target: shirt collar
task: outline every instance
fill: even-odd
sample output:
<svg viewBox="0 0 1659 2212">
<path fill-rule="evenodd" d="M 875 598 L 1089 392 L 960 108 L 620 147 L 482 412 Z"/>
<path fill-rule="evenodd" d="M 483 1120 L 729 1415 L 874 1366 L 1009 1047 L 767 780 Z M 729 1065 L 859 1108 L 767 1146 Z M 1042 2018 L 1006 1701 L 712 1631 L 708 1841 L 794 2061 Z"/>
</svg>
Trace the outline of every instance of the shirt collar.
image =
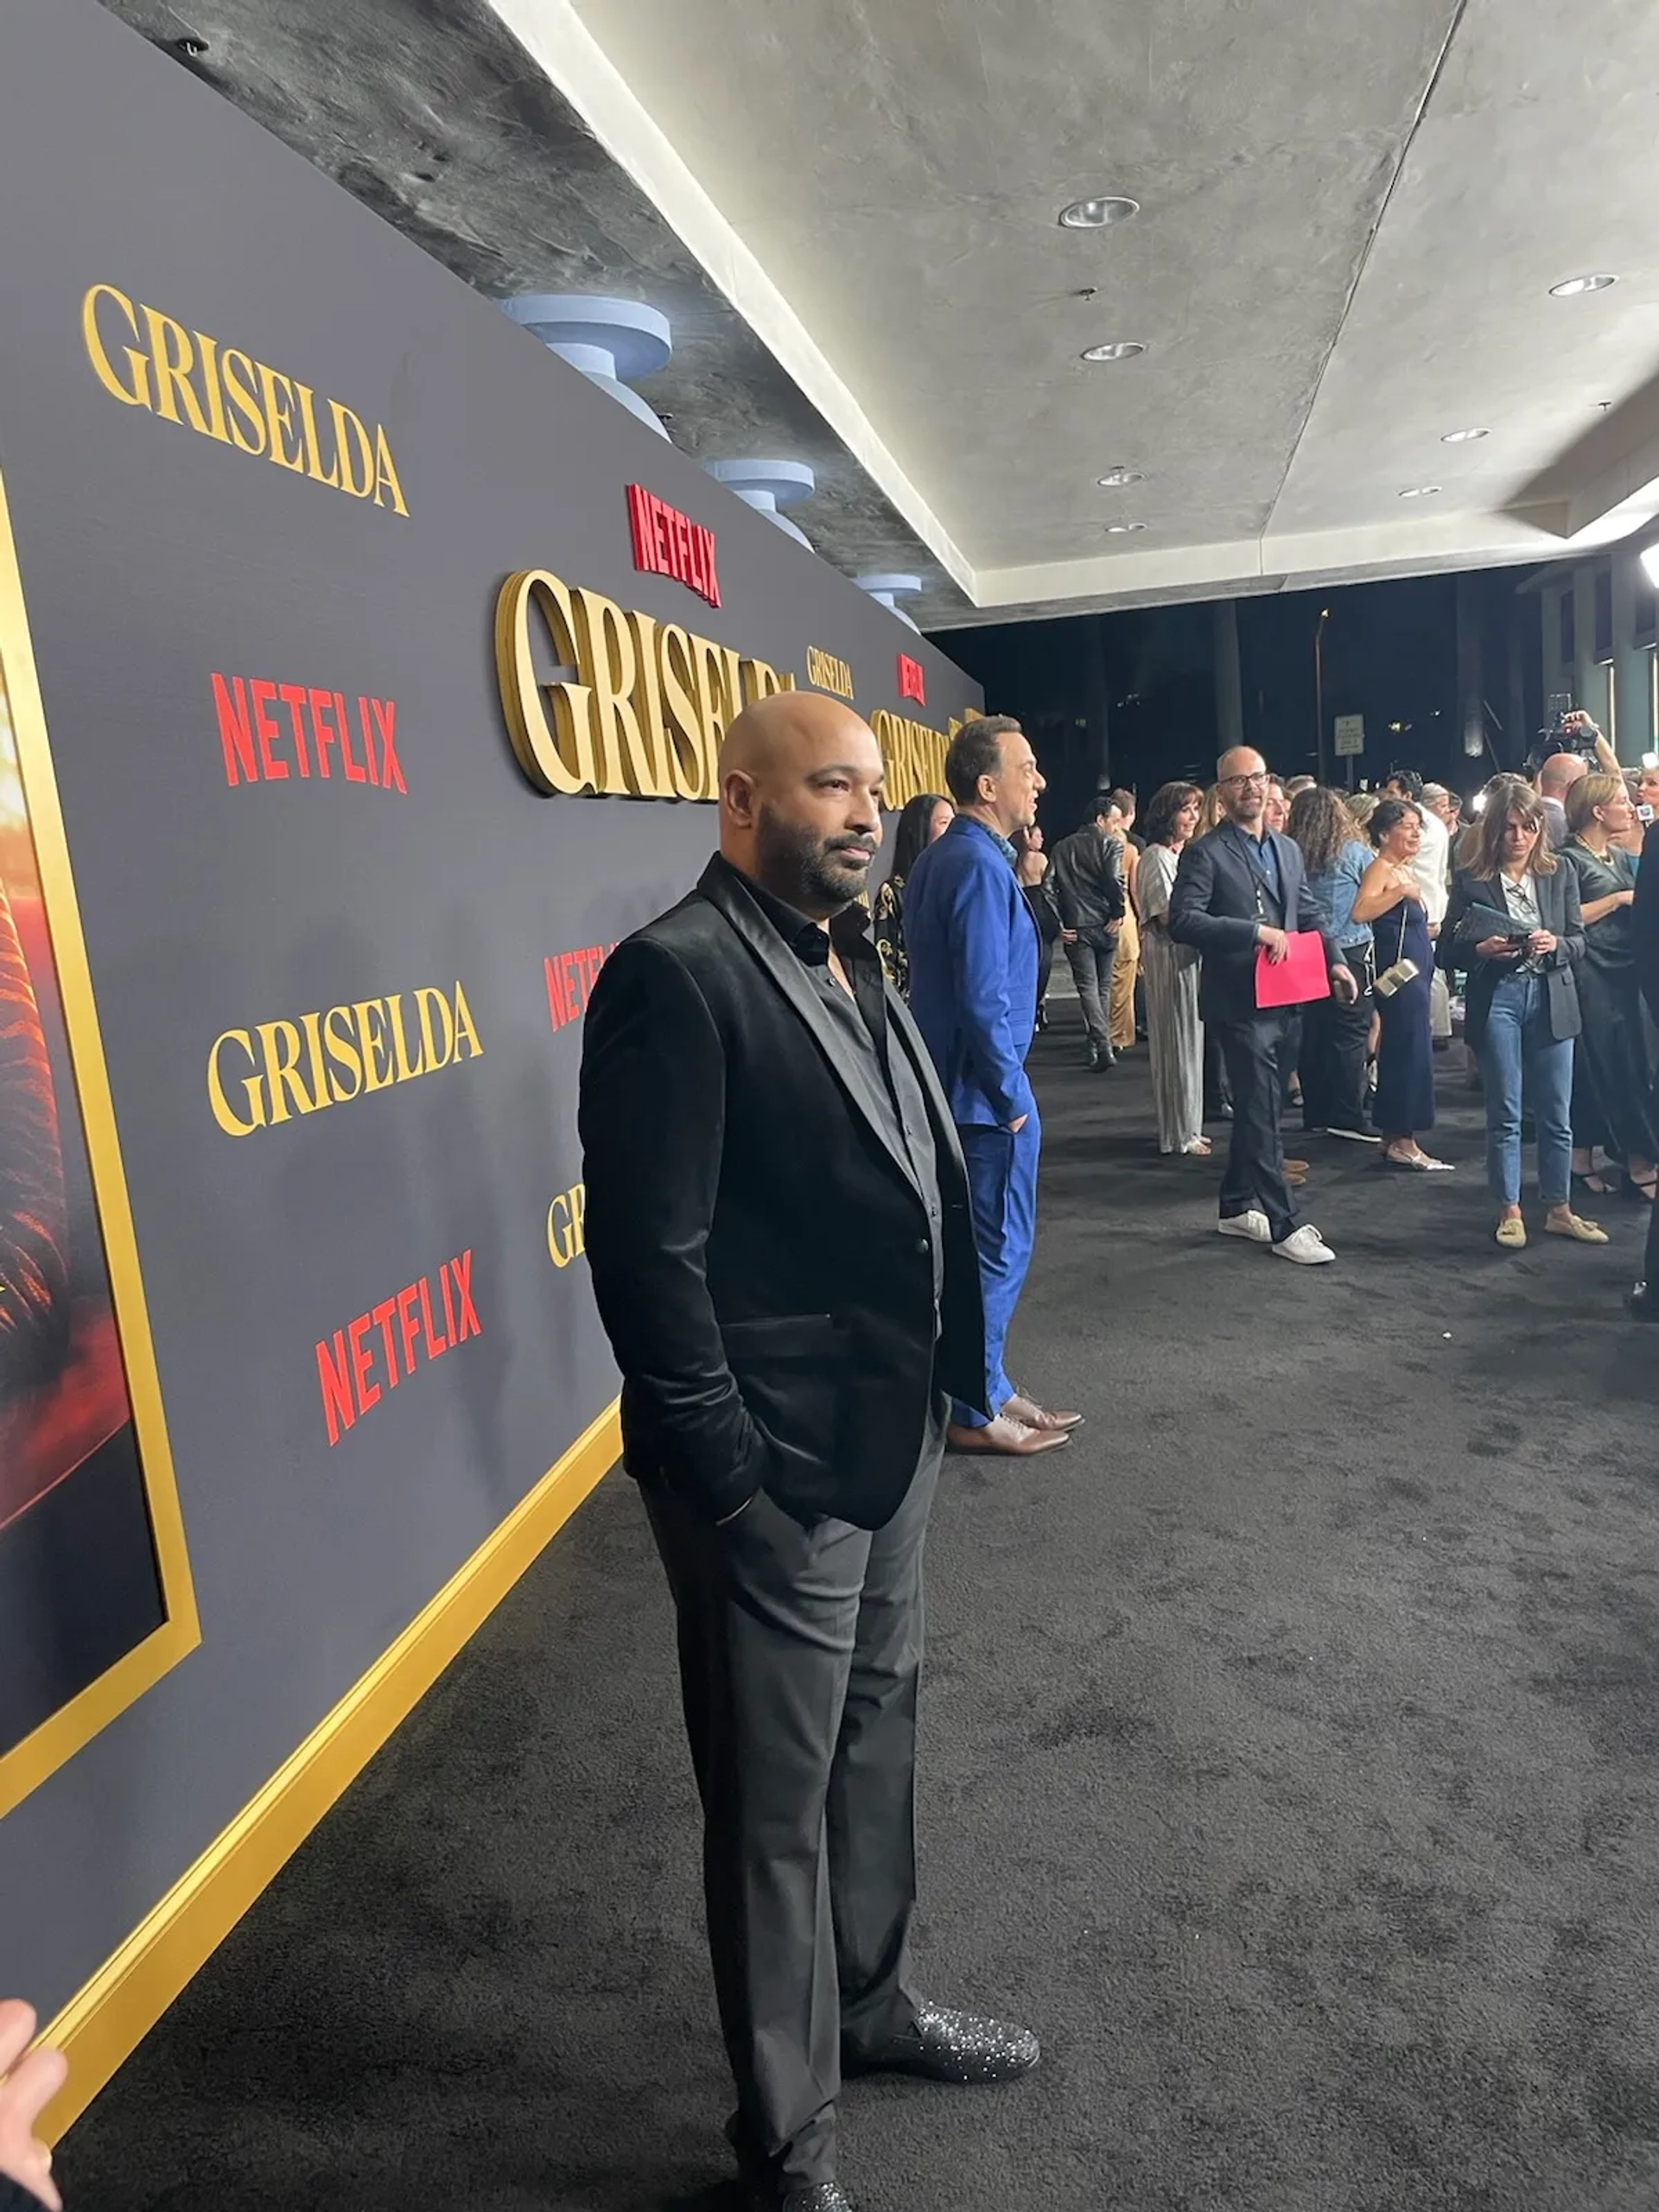
<svg viewBox="0 0 1659 2212">
<path fill-rule="evenodd" d="M 815 921 L 776 896 L 721 856 L 715 856 L 733 880 L 743 889 L 791 950 L 809 968 L 828 968 L 831 940 L 844 961 L 876 957 L 868 933 L 869 915 L 862 905 L 856 901 L 831 918 L 828 932 Z"/>
<path fill-rule="evenodd" d="M 965 831 L 979 833 L 988 838 L 1003 855 L 1012 868 L 1015 864 L 1017 857 L 1014 845 L 998 832 L 976 817 L 959 813 L 950 826 L 952 832 L 959 826 Z"/>
</svg>

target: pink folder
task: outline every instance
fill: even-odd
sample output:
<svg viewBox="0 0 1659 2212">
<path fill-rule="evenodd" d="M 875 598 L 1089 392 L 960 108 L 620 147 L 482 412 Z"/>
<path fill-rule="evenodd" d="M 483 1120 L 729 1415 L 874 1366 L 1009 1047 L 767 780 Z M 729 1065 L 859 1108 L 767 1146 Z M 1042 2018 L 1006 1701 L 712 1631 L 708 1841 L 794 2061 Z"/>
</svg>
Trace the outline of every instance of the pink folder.
<svg viewBox="0 0 1659 2212">
<path fill-rule="evenodd" d="M 1255 1001 L 1259 1009 L 1282 1007 L 1329 997 L 1331 987 L 1323 939 L 1315 932 L 1290 932 L 1287 937 L 1288 958 L 1277 965 L 1269 962 L 1266 946 L 1258 949 L 1255 974 Z"/>
</svg>

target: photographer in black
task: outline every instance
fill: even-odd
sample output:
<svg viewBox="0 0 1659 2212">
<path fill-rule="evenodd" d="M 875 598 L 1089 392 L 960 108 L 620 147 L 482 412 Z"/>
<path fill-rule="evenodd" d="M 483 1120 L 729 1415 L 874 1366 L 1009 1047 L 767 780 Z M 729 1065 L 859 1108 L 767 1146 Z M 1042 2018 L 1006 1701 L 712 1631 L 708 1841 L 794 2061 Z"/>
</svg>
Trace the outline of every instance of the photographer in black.
<svg viewBox="0 0 1659 2212">
<path fill-rule="evenodd" d="M 1563 712 L 1554 728 L 1541 733 L 1526 764 L 1544 810 L 1548 845 L 1550 850 L 1560 850 L 1569 836 L 1564 804 L 1572 785 L 1593 767 L 1615 775 L 1622 773 L 1615 753 L 1592 717 L 1581 709 Z"/>
</svg>

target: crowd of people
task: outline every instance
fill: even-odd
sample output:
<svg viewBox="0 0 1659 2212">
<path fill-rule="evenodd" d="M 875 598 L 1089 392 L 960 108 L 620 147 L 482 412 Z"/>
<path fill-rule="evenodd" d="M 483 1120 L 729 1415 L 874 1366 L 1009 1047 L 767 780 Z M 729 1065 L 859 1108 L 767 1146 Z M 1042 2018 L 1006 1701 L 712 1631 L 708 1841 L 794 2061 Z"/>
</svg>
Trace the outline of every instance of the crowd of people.
<svg viewBox="0 0 1659 2212">
<path fill-rule="evenodd" d="M 1038 1027 L 1056 946 L 1065 952 L 1083 1017 L 1085 1065 L 1104 1071 L 1141 1037 L 1147 1046 L 1159 1151 L 1194 1159 L 1211 1155 L 1207 1122 L 1231 1124 L 1219 1225 L 1309 1265 L 1333 1256 L 1316 1230 L 1301 1235 L 1289 1193 L 1306 1179 L 1307 1162 L 1284 1158 L 1282 1119 L 1299 1109 L 1303 1132 L 1374 1147 L 1388 1172 L 1445 1175 L 1453 1168 L 1426 1143 L 1436 1123 L 1435 1054 L 1451 1046 L 1459 1010 L 1471 1071 L 1486 1105 L 1486 1174 L 1500 1247 L 1523 1249 L 1522 1130 L 1535 1136 L 1542 1232 L 1592 1245 L 1609 1241 L 1589 1202 L 1623 1195 L 1652 1206 L 1659 1178 L 1655 1004 L 1659 1002 L 1659 953 L 1637 913 L 1642 842 L 1659 809 L 1659 766 L 1623 771 L 1587 718 L 1576 718 L 1578 749 L 1548 754 L 1532 779 L 1500 773 L 1471 802 L 1403 767 L 1377 791 L 1338 791 L 1304 775 L 1282 783 L 1254 753 L 1229 754 L 1209 789 L 1176 779 L 1154 792 L 1137 836 L 1135 794 L 1101 790 L 1085 822 L 1047 849 L 1034 822 L 1011 831 L 1015 874 L 1039 935 Z M 955 800 L 933 793 L 912 801 L 901 819 L 894 871 L 877 898 L 877 938 L 891 980 L 906 988 L 902 918 L 905 880 L 919 851 L 954 820 Z M 1281 936 L 1319 936 L 1325 980 L 1281 1007 L 1258 1005 L 1255 964 L 1281 958 Z M 1630 1309 L 1647 1316 L 1651 1266 Z M 1649 876 L 1653 911 L 1659 914 L 1659 864 Z"/>
</svg>

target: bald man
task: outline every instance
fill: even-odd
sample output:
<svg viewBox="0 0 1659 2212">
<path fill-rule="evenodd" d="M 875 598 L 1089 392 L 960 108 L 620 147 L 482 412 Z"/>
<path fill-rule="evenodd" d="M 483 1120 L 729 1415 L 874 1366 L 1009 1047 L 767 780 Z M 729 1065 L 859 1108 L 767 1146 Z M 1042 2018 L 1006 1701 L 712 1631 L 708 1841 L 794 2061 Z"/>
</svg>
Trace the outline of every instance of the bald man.
<svg viewBox="0 0 1659 2212">
<path fill-rule="evenodd" d="M 738 2100 L 728 2129 L 752 2205 L 794 2212 L 847 2212 L 836 2168 L 836 2104 L 843 2070 L 901 2070 L 938 2081 L 997 2082 L 1036 2063 L 1029 2032 L 926 2004 L 912 1989 L 907 1951 L 916 1891 L 912 1773 L 922 1635 L 920 1554 L 942 1454 L 947 1395 L 986 1407 L 983 1318 L 963 1154 L 925 1046 L 882 973 L 857 902 L 882 836 L 883 760 L 872 732 L 854 711 L 820 694 L 783 694 L 749 708 L 731 725 L 719 760 L 719 851 L 689 897 L 620 945 L 601 971 L 587 1015 L 581 1091 L 588 1257 L 601 1317 L 621 1370 L 625 1463 L 638 1482 L 677 1607 L 683 1701 L 704 1816 L 704 1885 L 717 1999 Z"/>
<path fill-rule="evenodd" d="M 1332 995 L 1347 1003 L 1357 996 L 1356 980 L 1323 923 L 1295 842 L 1268 826 L 1269 776 L 1262 755 L 1244 747 L 1224 753 L 1216 768 L 1222 817 L 1214 832 L 1185 848 L 1171 895 L 1167 925 L 1170 938 L 1201 951 L 1200 1007 L 1207 1032 L 1217 1039 L 1226 1068 L 1234 1103 L 1229 1156 L 1220 1192 L 1218 1231 L 1269 1249 L 1279 1256 L 1301 1265 L 1327 1265 L 1335 1256 L 1312 1224 L 1298 1224 L 1287 1182 L 1280 1120 L 1285 1055 L 1300 1027 L 1295 1007 L 1257 1005 L 1256 966 L 1263 950 L 1271 964 L 1288 958 L 1288 933 L 1315 932 L 1321 939 Z"/>
<path fill-rule="evenodd" d="M 1541 765 L 1535 784 L 1545 813 L 1548 840 L 1552 849 L 1560 849 L 1566 844 L 1568 834 L 1564 800 L 1573 784 L 1588 772 L 1588 762 L 1578 754 L 1559 751 L 1548 756 Z"/>
</svg>

